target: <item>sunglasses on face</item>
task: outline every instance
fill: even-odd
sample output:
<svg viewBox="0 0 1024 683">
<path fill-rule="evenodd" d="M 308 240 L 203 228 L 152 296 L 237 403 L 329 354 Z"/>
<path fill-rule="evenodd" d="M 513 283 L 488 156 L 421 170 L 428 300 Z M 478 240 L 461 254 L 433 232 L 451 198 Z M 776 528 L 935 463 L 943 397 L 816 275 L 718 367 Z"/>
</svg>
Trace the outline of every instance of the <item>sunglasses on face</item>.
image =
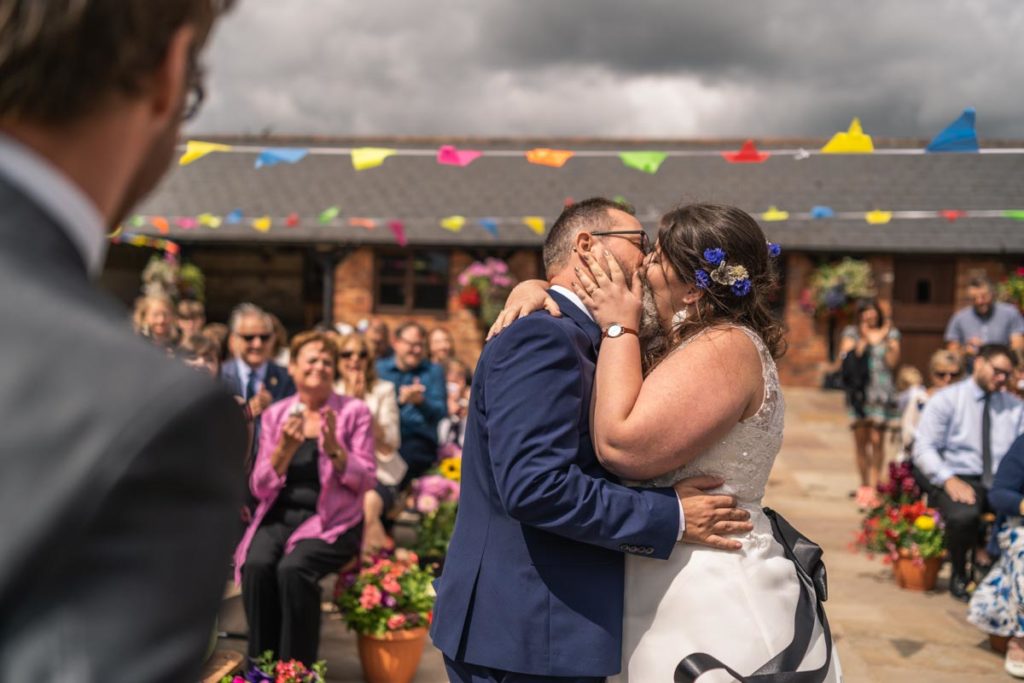
<svg viewBox="0 0 1024 683">
<path fill-rule="evenodd" d="M 365 351 L 355 351 L 347 350 L 345 351 L 340 351 L 339 356 L 343 359 L 349 359 L 355 356 L 361 359 L 367 359 L 369 354 Z"/>
<path fill-rule="evenodd" d="M 617 236 L 640 235 L 640 241 L 638 246 L 634 241 L 634 245 L 638 247 L 644 255 L 650 254 L 653 250 L 649 237 L 645 231 L 641 230 L 615 230 L 611 231 L 600 231 L 591 233 L 594 237 L 605 236 Z"/>
<path fill-rule="evenodd" d="M 959 374 L 958 372 L 951 372 L 933 371 L 932 373 L 934 377 L 941 379 L 952 379 L 956 378 Z"/>
<path fill-rule="evenodd" d="M 251 343 L 258 339 L 264 343 L 269 342 L 272 337 L 272 334 L 241 334 L 238 336 L 247 343 Z"/>
</svg>

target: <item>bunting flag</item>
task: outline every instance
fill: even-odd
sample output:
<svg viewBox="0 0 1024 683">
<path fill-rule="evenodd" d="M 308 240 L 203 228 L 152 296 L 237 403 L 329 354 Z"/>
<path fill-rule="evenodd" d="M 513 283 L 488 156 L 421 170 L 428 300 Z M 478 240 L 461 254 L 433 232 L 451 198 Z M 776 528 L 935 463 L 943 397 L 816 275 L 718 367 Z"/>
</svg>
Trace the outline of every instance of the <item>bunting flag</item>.
<svg viewBox="0 0 1024 683">
<path fill-rule="evenodd" d="M 178 217 L 175 221 L 175 225 L 180 228 L 186 230 L 194 229 L 198 226 L 198 222 L 194 218 L 188 217 Z"/>
<path fill-rule="evenodd" d="M 459 150 L 455 147 L 450 145 L 443 145 L 438 150 L 436 159 L 438 164 L 463 167 L 467 166 L 484 154 L 477 150 Z"/>
<path fill-rule="evenodd" d="M 460 232 L 466 222 L 465 217 L 460 215 L 453 215 L 440 219 L 440 226 L 446 230 L 453 232 Z"/>
<path fill-rule="evenodd" d="M 564 150 L 544 148 L 535 148 L 526 152 L 526 157 L 529 163 L 557 168 L 561 168 L 566 164 L 568 160 L 574 156 L 574 152 L 568 150 Z"/>
<path fill-rule="evenodd" d="M 222 219 L 218 216 L 208 213 L 203 213 L 198 216 L 198 221 L 199 225 L 211 228 L 212 229 L 218 229 L 222 224 Z"/>
<path fill-rule="evenodd" d="M 398 220 L 392 220 L 388 222 L 388 226 L 395 238 L 395 240 L 398 245 L 403 247 L 407 245 L 407 240 L 403 223 Z"/>
<path fill-rule="evenodd" d="M 294 212 L 289 214 L 286 218 L 285 223 L 286 227 L 290 228 L 294 228 L 299 226 L 300 219 L 297 213 Z"/>
<path fill-rule="evenodd" d="M 151 218 L 150 222 L 159 232 L 163 234 L 167 234 L 170 228 L 168 220 L 164 217 L 160 216 L 156 216 Z"/>
<path fill-rule="evenodd" d="M 1020 221 L 1024 221 L 1024 210 L 1008 210 L 1003 212 L 1003 216 L 1010 219 Z"/>
<path fill-rule="evenodd" d="M 340 208 L 337 206 L 331 206 L 320 213 L 317 220 L 322 224 L 329 223 L 338 217 L 340 213 Z"/>
<path fill-rule="evenodd" d="M 145 218 L 139 215 L 134 215 L 129 221 L 131 226 L 136 228 L 145 226 L 146 222 Z"/>
<path fill-rule="evenodd" d="M 940 132 L 926 147 L 926 152 L 979 152 L 979 146 L 975 128 L 975 108 L 966 108 L 957 119 Z"/>
<path fill-rule="evenodd" d="M 651 174 L 655 174 L 667 157 L 667 153 L 655 151 L 632 151 L 628 152 L 620 152 L 619 156 L 624 165 L 639 171 Z"/>
<path fill-rule="evenodd" d="M 767 152 L 759 152 L 756 147 L 753 139 L 749 139 L 744 142 L 739 150 L 735 152 L 722 152 L 722 156 L 730 163 L 762 163 L 772 155 Z"/>
<path fill-rule="evenodd" d="M 941 216 L 950 222 L 954 222 L 960 218 L 964 217 L 966 214 L 966 212 L 962 210 L 943 210 L 939 212 Z"/>
<path fill-rule="evenodd" d="M 822 153 L 841 154 L 872 153 L 874 149 L 871 137 L 863 132 L 859 119 L 855 117 L 851 122 L 849 129 L 845 132 L 837 132 L 821 150 Z"/>
<path fill-rule="evenodd" d="M 831 207 L 820 205 L 815 205 L 810 212 L 810 217 L 813 219 L 823 219 L 832 218 L 836 215 L 834 211 Z"/>
<path fill-rule="evenodd" d="M 107 234 L 107 238 L 112 239 L 119 238 L 123 231 L 123 226 L 119 225 L 115 230 Z"/>
<path fill-rule="evenodd" d="M 529 227 L 532 231 L 538 235 L 543 235 L 545 231 L 545 219 L 540 216 L 525 216 L 522 220 L 523 224 Z"/>
<path fill-rule="evenodd" d="M 377 221 L 371 218 L 361 217 L 354 217 L 349 219 L 348 224 L 351 227 L 362 228 L 368 230 L 374 230 L 377 226 Z"/>
<path fill-rule="evenodd" d="M 497 219 L 491 218 L 483 218 L 479 220 L 480 226 L 494 237 L 499 237 L 498 228 L 498 223 Z"/>
<path fill-rule="evenodd" d="M 232 150 L 231 146 L 217 143 L 189 140 L 186 144 L 186 151 L 179 159 L 179 165 L 184 166 L 188 165 L 201 158 L 213 152 L 224 152 Z"/>
<path fill-rule="evenodd" d="M 294 164 L 302 160 L 309 154 L 309 150 L 304 148 L 267 148 L 261 151 L 255 163 L 255 169 L 272 166 L 282 163 Z"/>
<path fill-rule="evenodd" d="M 810 153 L 806 149 L 800 148 L 794 155 L 794 159 L 799 161 L 804 160 L 810 158 Z"/>
<path fill-rule="evenodd" d="M 269 232 L 272 226 L 272 219 L 268 216 L 263 216 L 253 220 L 251 223 L 251 227 L 256 230 L 264 233 Z"/>
<path fill-rule="evenodd" d="M 115 244 L 126 244 L 132 246 L 153 248 L 165 252 L 168 258 L 175 257 L 180 253 L 180 246 L 176 243 L 166 239 L 125 232 L 120 228 L 109 235 L 110 241 Z"/>
<path fill-rule="evenodd" d="M 872 225 L 881 225 L 888 224 L 892 218 L 892 211 L 873 210 L 865 214 L 865 220 Z"/>
<path fill-rule="evenodd" d="M 228 214 L 225 218 L 225 222 L 229 224 L 237 224 L 241 223 L 244 217 L 241 209 L 235 209 Z"/>
<path fill-rule="evenodd" d="M 366 148 L 357 148 L 351 150 L 351 158 L 352 164 L 355 170 L 364 170 L 380 166 L 388 157 L 396 153 L 396 150 L 387 148 L 376 148 L 368 147 Z"/>
<path fill-rule="evenodd" d="M 776 222 L 788 220 L 790 215 L 789 212 L 780 210 L 773 205 L 765 212 L 761 214 L 762 221 L 771 222 Z"/>
</svg>

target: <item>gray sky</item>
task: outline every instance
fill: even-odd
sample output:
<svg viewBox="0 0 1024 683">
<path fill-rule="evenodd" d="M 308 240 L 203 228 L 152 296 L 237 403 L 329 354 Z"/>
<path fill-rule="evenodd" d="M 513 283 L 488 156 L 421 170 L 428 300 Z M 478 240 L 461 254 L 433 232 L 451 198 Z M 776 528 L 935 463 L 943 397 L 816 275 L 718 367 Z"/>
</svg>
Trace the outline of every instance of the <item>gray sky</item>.
<svg viewBox="0 0 1024 683">
<path fill-rule="evenodd" d="M 968 106 L 977 107 L 980 138 L 1024 138 L 1024 48 L 1024 3 L 1019 0 L 804 0 L 372 0 L 242 0 L 239 8 L 221 24 L 206 60 L 211 72 L 207 105 L 188 133 L 285 133 L 339 135 L 564 135 L 642 137 L 826 137 L 859 116 L 867 134 L 930 138 Z"/>
</svg>

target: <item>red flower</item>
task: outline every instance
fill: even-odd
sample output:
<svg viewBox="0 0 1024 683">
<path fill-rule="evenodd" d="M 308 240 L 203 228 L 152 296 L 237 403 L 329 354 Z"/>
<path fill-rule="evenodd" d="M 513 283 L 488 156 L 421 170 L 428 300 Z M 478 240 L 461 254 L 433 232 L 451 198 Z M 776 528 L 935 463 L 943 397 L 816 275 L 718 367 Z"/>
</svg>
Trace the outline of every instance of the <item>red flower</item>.
<svg viewBox="0 0 1024 683">
<path fill-rule="evenodd" d="M 481 303 L 480 294 L 478 290 L 475 287 L 469 286 L 461 290 L 459 298 L 462 305 L 467 307 L 474 308 L 479 307 Z"/>
<path fill-rule="evenodd" d="M 1024 277 L 1024 267 L 1018 267 L 1016 271 L 1017 276 L 1021 276 Z"/>
</svg>

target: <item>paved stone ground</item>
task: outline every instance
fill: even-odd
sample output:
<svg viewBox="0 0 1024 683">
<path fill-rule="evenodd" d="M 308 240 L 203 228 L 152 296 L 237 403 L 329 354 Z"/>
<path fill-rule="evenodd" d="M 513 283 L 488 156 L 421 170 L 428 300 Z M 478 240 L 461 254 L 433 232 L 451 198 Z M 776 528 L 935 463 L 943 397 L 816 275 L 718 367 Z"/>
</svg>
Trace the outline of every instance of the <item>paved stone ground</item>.
<svg viewBox="0 0 1024 683">
<path fill-rule="evenodd" d="M 771 478 L 765 503 L 779 510 L 803 532 L 820 543 L 826 551 L 831 593 L 827 609 L 846 677 L 849 683 L 993 683 L 1011 680 L 1002 670 L 1002 658 L 989 650 L 986 637 L 963 620 L 967 607 L 945 593 L 946 572 L 940 578 L 939 591 L 930 595 L 899 590 L 888 568 L 848 549 L 858 522 L 858 512 L 848 494 L 857 484 L 853 469 L 852 446 L 840 393 L 787 388 L 787 428 L 784 446 Z M 324 614 L 321 655 L 327 659 L 331 683 L 362 681 L 354 637 L 346 631 L 337 615 Z M 428 645 L 415 682 L 438 683 L 446 681 L 440 652 Z M 226 631 L 246 629 L 238 598 L 225 600 L 221 624 Z M 244 641 L 223 640 L 220 647 L 244 650 Z"/>
</svg>

